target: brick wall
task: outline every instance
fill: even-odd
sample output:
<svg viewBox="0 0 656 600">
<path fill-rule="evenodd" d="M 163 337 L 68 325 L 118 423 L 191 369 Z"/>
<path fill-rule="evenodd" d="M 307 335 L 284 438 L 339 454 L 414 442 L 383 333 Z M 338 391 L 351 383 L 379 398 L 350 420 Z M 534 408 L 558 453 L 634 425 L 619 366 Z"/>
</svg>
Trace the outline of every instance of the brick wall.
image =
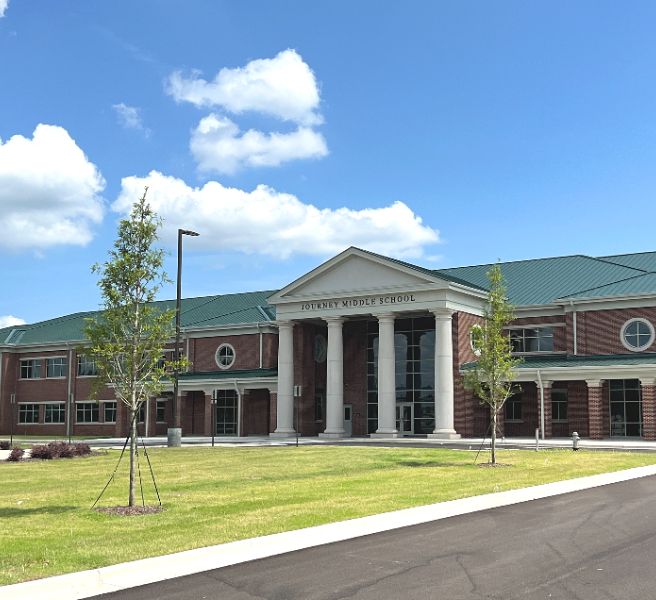
<svg viewBox="0 0 656 600">
<path fill-rule="evenodd" d="M 631 309 L 577 312 L 577 328 L 578 354 L 584 355 L 605 354 L 625 354 L 630 352 L 620 341 L 621 328 L 627 320 L 634 318 L 644 318 L 649 320 L 652 324 L 656 325 L 656 307 Z M 654 344 L 644 352 L 656 352 L 656 342 Z"/>
<path fill-rule="evenodd" d="M 227 343 L 235 349 L 235 362 L 228 370 L 254 369 L 259 367 L 259 335 L 255 334 L 220 336 L 205 338 L 194 338 L 190 340 L 190 353 L 193 358 L 192 372 L 208 372 L 220 370 L 214 357 L 220 345 Z"/>
</svg>

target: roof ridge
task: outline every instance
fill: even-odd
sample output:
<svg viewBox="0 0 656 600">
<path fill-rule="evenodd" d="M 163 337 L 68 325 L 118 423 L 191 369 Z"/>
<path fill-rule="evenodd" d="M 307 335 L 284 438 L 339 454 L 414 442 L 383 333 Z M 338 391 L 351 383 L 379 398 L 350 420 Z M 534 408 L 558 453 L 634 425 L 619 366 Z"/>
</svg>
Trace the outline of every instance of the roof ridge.
<svg viewBox="0 0 656 600">
<path fill-rule="evenodd" d="M 600 285 L 591 287 L 568 294 L 555 299 L 575 297 L 583 293 L 604 288 L 610 286 L 614 285 L 635 279 L 655 274 L 654 272 L 646 272 L 644 271 L 639 274 L 617 280 Z"/>
<path fill-rule="evenodd" d="M 572 254 L 570 255 L 556 256 L 535 258 L 533 259 L 520 259 L 508 261 L 500 261 L 489 263 L 474 264 L 455 267 L 446 267 L 438 270 L 451 270 L 468 268 L 479 267 L 491 267 L 497 264 L 503 265 L 514 264 L 524 262 L 537 262 L 547 260 L 570 258 L 584 258 L 593 260 L 597 260 L 593 256 L 582 254 Z M 620 267 L 624 265 L 616 265 Z"/>
<path fill-rule="evenodd" d="M 652 250 L 653 251 L 646 251 L 630 253 L 615 254 L 600 256 L 602 257 L 596 257 L 599 258 L 619 257 L 626 256 L 632 256 L 648 254 L 656 254 L 656 251 Z"/>
<path fill-rule="evenodd" d="M 627 268 L 642 272 L 643 274 L 654 273 L 654 271 L 649 271 L 641 268 L 612 261 L 606 259 L 606 257 L 591 257 L 598 261 L 606 264 L 610 264 Z"/>
</svg>

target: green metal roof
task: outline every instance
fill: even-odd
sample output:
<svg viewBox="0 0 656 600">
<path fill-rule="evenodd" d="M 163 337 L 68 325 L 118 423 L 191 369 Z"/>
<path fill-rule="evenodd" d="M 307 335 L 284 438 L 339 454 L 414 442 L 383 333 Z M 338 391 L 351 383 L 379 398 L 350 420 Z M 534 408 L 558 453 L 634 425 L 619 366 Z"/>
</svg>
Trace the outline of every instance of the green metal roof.
<svg viewBox="0 0 656 600">
<path fill-rule="evenodd" d="M 656 291 L 656 274 L 652 273 L 648 273 L 632 277 L 622 280 L 575 293 L 568 296 L 564 296 L 565 299 L 588 299 L 614 297 L 622 297 L 649 294 L 654 294 Z"/>
<path fill-rule="evenodd" d="M 181 303 L 181 325 L 183 329 L 189 329 L 268 322 L 275 320 L 275 309 L 266 301 L 273 291 L 261 291 L 237 294 L 229 294 L 183 299 Z M 77 313 L 33 324 L 8 327 L 0 330 L 0 345 L 30 345 L 60 342 L 79 342 L 85 339 L 84 330 L 85 320 L 99 314 L 98 311 Z M 168 309 L 175 309 L 175 299 L 153 303 L 153 305 Z"/>
<path fill-rule="evenodd" d="M 237 370 L 223 370 L 207 372 L 199 372 L 181 373 L 179 377 L 182 380 L 225 379 L 247 379 L 277 377 L 277 368 L 263 369 Z"/>
<path fill-rule="evenodd" d="M 615 255 L 599 257 L 599 259 L 634 268 L 643 270 L 649 272 L 656 273 L 656 252 L 643 252 L 641 253 Z"/>
<path fill-rule="evenodd" d="M 576 297 L 585 291 L 626 281 L 646 273 L 642 270 L 607 260 L 581 255 L 569 256 L 499 263 L 505 281 L 510 302 L 517 306 L 550 304 L 559 299 Z M 458 277 L 481 287 L 489 287 L 486 274 L 493 264 L 471 266 L 437 270 L 436 275 L 444 274 Z M 646 280 L 639 286 L 643 293 L 656 292 L 656 279 Z"/>
<path fill-rule="evenodd" d="M 577 255 L 499 263 L 506 283 L 509 300 L 516 306 L 542 305 L 577 299 L 656 294 L 656 252 L 595 257 Z M 183 328 L 208 328 L 233 325 L 268 322 L 275 320 L 275 308 L 266 301 L 276 290 L 182 299 L 181 323 Z M 81 312 L 33 324 L 0 328 L 0 345 L 32 345 L 59 342 L 82 342 L 85 319 L 93 316 L 98 312 Z M 422 273 L 482 290 L 488 289 L 487 273 L 494 264 L 488 264 L 432 270 L 370 252 L 365 252 Z M 175 301 L 170 300 L 155 303 L 173 309 Z"/>
</svg>

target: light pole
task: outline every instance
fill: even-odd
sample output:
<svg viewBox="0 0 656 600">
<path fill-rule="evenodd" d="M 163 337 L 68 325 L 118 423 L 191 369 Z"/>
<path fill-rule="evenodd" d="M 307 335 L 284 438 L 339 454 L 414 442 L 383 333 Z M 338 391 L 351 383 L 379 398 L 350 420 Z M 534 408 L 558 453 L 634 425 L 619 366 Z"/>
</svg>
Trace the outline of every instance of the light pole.
<svg viewBox="0 0 656 600">
<path fill-rule="evenodd" d="M 181 303 L 181 282 L 182 260 L 182 238 L 184 234 L 193 237 L 200 235 L 196 232 L 188 230 L 178 229 L 177 246 L 177 282 L 176 305 L 175 333 L 174 360 L 173 415 L 173 427 L 170 427 L 167 432 L 167 445 L 170 447 L 177 447 L 181 446 L 182 431 L 181 426 L 180 404 L 178 396 L 179 378 L 179 367 L 178 363 L 179 359 Z"/>
</svg>

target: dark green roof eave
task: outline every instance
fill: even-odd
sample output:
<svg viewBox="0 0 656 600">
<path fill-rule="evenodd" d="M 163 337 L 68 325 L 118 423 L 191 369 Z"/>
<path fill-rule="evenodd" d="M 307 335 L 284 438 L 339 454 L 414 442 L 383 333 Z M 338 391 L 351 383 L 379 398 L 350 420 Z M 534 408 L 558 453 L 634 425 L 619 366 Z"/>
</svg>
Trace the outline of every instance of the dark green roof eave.
<svg viewBox="0 0 656 600">
<path fill-rule="evenodd" d="M 259 369 L 237 370 L 221 370 L 205 372 L 201 372 L 181 373 L 178 379 L 188 381 L 210 379 L 246 379 L 273 378 L 277 377 L 277 368 L 263 368 Z"/>
</svg>

